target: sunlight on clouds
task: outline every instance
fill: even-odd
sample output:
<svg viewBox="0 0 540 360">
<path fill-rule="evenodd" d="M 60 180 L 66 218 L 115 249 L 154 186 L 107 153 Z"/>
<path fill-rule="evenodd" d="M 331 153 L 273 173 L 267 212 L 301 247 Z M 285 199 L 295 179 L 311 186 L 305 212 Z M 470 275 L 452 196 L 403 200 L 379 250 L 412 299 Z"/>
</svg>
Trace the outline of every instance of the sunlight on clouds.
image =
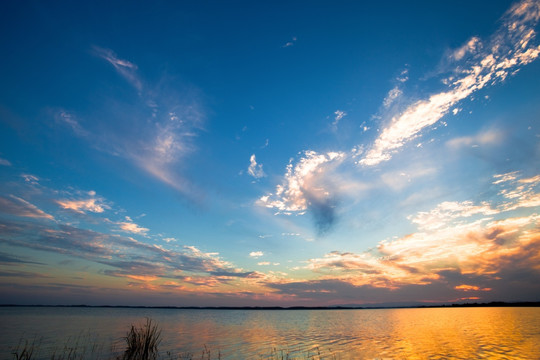
<svg viewBox="0 0 540 360">
<path fill-rule="evenodd" d="M 540 194 L 536 189 L 540 184 L 540 174 L 529 178 L 518 179 L 520 175 L 516 172 L 502 174 L 495 177 L 497 180 L 492 183 L 505 187 L 497 193 L 507 200 L 500 207 L 506 211 L 514 210 L 520 208 L 528 208 L 540 206 Z"/>
<path fill-rule="evenodd" d="M 477 37 L 472 37 L 468 42 L 459 48 L 454 51 L 450 56 L 452 58 L 457 61 L 461 60 L 466 54 L 470 53 L 474 53 L 481 45 L 481 40 Z"/>
<path fill-rule="evenodd" d="M 103 199 L 99 198 L 88 198 L 90 199 L 78 200 L 58 200 L 56 201 L 62 208 L 74 211 L 80 213 L 84 213 L 87 211 L 97 213 L 103 213 L 107 209 L 111 208 L 103 202 Z"/>
<path fill-rule="evenodd" d="M 358 254 L 333 252 L 320 259 L 310 259 L 308 269 L 325 275 L 321 279 L 337 279 L 348 282 L 356 286 L 368 285 L 374 287 L 397 288 L 408 285 L 430 284 L 443 279 L 445 272 L 454 272 L 496 279 L 498 273 L 504 270 L 504 266 L 520 259 L 516 264 L 528 269 L 540 259 L 538 252 L 531 252 L 532 249 L 540 250 L 540 232 L 538 231 L 539 219 L 538 214 L 527 217 L 509 219 L 504 221 L 480 222 L 452 226 L 427 232 L 415 233 L 393 241 L 382 241 L 377 248 L 379 256 L 370 253 Z"/>
<path fill-rule="evenodd" d="M 447 201 L 442 203 L 441 203 L 434 209 L 428 212 L 420 212 L 413 216 L 408 217 L 411 222 L 416 223 L 421 230 L 433 230 L 441 228 L 447 225 L 453 220 L 461 218 L 467 218 L 476 215 L 493 215 L 499 213 L 497 209 L 492 209 L 489 203 L 484 202 L 479 205 L 475 205 L 472 201 L 456 202 Z"/>
<path fill-rule="evenodd" d="M 303 212 L 307 210 L 314 199 L 323 202 L 330 194 L 324 186 L 327 181 L 325 177 L 326 173 L 342 162 L 345 157 L 345 153 L 331 152 L 324 154 L 320 154 L 314 151 L 306 151 L 303 156 L 294 167 L 291 161 L 287 166 L 287 170 L 283 184 L 277 186 L 275 193 L 261 197 L 258 202 L 259 204 L 269 208 L 275 208 L 280 213 L 289 214 L 293 212 Z"/>
<path fill-rule="evenodd" d="M 312 216 L 319 234 L 324 234 L 332 227 L 336 220 L 336 205 L 342 192 L 351 192 L 356 190 L 360 185 L 342 179 L 336 170 L 339 165 L 345 160 L 347 154 L 340 152 L 329 152 L 325 154 L 320 154 L 314 151 L 306 151 L 294 167 L 291 158 L 282 184 L 277 186 L 275 193 L 262 196 L 255 204 L 277 210 L 275 214 L 293 215 L 292 214 L 302 215 L 309 211 Z"/>
<path fill-rule="evenodd" d="M 117 222 L 117 224 L 122 231 L 135 234 L 146 235 L 149 230 L 148 228 L 141 227 L 130 220 L 123 222 Z"/>
<path fill-rule="evenodd" d="M 499 274 L 521 268 L 528 271 L 540 271 L 540 216 L 535 213 L 525 216 L 512 217 L 508 212 L 512 210 L 531 208 L 531 198 L 537 198 L 539 194 L 532 189 L 540 182 L 540 176 L 520 179 L 517 173 L 495 175 L 495 179 L 506 179 L 514 184 L 514 188 L 499 193 L 503 198 L 493 203 L 483 202 L 475 205 L 472 201 L 456 202 L 443 202 L 429 212 L 421 212 L 408 218 L 418 226 L 419 231 L 392 241 L 381 241 L 377 247 L 376 252 L 367 252 L 360 254 L 336 252 L 327 253 L 323 258 L 310 259 L 306 268 L 320 275 L 320 279 L 332 279 L 347 282 L 356 286 L 382 287 L 396 289 L 407 285 L 430 284 L 439 281 L 445 281 L 446 273 L 456 272 L 463 275 L 500 281 Z M 457 284 L 454 289 L 462 291 L 490 291 L 492 288 L 475 288 L 469 285 Z M 499 214 L 504 214 L 509 217 L 501 220 L 493 219 Z M 519 195 L 508 197 L 507 195 L 514 192 Z M 507 186 L 499 182 L 499 186 Z"/>
<path fill-rule="evenodd" d="M 502 81 L 510 74 L 514 74 L 519 68 L 535 60 L 540 52 L 540 47 L 532 43 L 536 35 L 534 27 L 540 17 L 538 9 L 538 2 L 525 1 L 514 7 L 508 12 L 500 30 L 494 34 L 487 49 L 474 53 L 480 45 L 480 40 L 474 37 L 461 48 L 453 54 L 454 60 L 462 60 L 466 53 L 473 52 L 473 63 L 465 68 L 459 66 L 454 70 L 459 74 L 454 77 L 450 77 L 446 82 L 450 89 L 430 96 L 427 100 L 420 100 L 412 104 L 401 113 L 391 115 L 391 119 L 366 155 L 358 163 L 362 165 L 372 166 L 391 159 L 392 155 L 408 142 L 420 136 L 422 131 L 437 122 L 450 111 L 452 107 L 475 92 L 487 86 Z"/>
<path fill-rule="evenodd" d="M 462 284 L 454 287 L 457 290 L 468 292 L 471 291 L 490 291 L 493 289 L 489 288 L 481 288 L 477 286 L 471 285 Z"/>
</svg>

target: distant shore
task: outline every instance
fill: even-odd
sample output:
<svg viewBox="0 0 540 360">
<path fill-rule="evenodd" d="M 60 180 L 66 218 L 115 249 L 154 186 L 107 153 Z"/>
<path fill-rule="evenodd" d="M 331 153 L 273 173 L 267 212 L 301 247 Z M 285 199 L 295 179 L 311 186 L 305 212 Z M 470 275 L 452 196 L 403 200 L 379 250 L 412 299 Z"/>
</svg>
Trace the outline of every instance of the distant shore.
<svg viewBox="0 0 540 360">
<path fill-rule="evenodd" d="M 0 307 L 42 307 L 77 308 L 112 308 L 155 309 L 174 309 L 197 310 L 335 310 L 390 309 L 425 308 L 444 308 L 467 307 L 540 307 L 540 301 L 535 302 L 499 302 L 477 303 L 458 303 L 430 305 L 421 305 L 401 306 L 373 305 L 363 306 L 359 305 L 335 306 L 317 306 L 313 307 L 307 306 L 293 306 L 289 307 L 273 306 L 255 306 L 235 307 L 225 306 L 207 307 L 185 306 L 143 306 L 115 305 L 87 305 L 83 304 L 73 305 L 44 305 L 34 304 L 30 305 L 12 304 L 0 304 Z"/>
</svg>

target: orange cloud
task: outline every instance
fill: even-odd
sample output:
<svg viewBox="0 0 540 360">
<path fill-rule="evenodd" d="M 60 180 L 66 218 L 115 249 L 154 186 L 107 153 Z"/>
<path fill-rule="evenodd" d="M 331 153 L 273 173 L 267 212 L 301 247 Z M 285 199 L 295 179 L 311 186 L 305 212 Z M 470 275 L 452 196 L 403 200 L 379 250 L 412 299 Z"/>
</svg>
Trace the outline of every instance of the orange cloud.
<svg viewBox="0 0 540 360">
<path fill-rule="evenodd" d="M 477 286 L 471 285 L 462 284 L 462 285 L 455 286 L 454 289 L 467 292 L 472 291 L 490 291 L 493 289 L 489 288 L 481 288 Z"/>
</svg>

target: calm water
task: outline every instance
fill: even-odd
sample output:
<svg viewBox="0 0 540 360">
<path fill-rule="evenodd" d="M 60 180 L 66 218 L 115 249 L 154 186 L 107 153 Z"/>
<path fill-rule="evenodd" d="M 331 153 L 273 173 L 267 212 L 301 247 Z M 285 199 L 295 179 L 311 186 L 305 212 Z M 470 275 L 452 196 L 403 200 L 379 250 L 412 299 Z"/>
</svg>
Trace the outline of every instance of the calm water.
<svg viewBox="0 0 540 360">
<path fill-rule="evenodd" d="M 140 309 L 76 308 L 12 308 L 0 307 L 0 350 L 2 359 L 13 359 L 9 352 L 22 338 L 39 341 L 41 353 L 45 353 L 78 343 L 78 347 L 94 348 L 94 354 L 111 355 L 111 346 L 122 349 L 122 338 L 133 324 L 142 324 L 146 316 L 160 324 L 163 339 L 160 348 L 164 355 L 166 350 L 176 353 L 192 352 L 198 359 L 205 346 L 212 352 L 212 358 L 216 358 L 219 350 L 222 359 L 268 359 L 273 351 L 304 359 L 319 352 L 327 359 L 540 359 L 540 308 L 462 308 L 347 310 L 315 310 L 281 311 Z"/>
</svg>

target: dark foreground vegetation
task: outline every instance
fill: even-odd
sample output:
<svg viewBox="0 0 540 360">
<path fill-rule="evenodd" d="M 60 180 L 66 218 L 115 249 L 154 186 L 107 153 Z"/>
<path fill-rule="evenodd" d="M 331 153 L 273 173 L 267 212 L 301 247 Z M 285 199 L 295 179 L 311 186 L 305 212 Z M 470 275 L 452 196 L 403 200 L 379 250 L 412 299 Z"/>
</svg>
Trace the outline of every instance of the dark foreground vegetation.
<svg viewBox="0 0 540 360">
<path fill-rule="evenodd" d="M 141 326 L 132 325 L 130 330 L 124 338 L 125 342 L 123 350 L 117 350 L 112 343 L 107 349 L 103 344 L 98 344 L 90 339 L 76 339 L 73 344 L 67 344 L 60 348 L 50 350 L 45 353 L 40 348 L 40 343 L 36 341 L 21 340 L 16 348 L 11 349 L 14 360 L 91 360 L 192 360 L 218 360 L 222 359 L 221 351 L 212 351 L 206 347 L 196 354 L 187 352 L 175 354 L 169 351 L 160 352 L 159 347 L 161 340 L 161 330 L 152 320 L 147 318 L 145 323 Z M 266 354 L 254 354 L 253 359 L 278 360 L 287 360 L 304 359 L 309 360 L 336 359 L 335 354 L 322 354 L 318 348 L 313 351 L 295 357 L 285 350 L 280 350 L 273 348 Z"/>
</svg>

